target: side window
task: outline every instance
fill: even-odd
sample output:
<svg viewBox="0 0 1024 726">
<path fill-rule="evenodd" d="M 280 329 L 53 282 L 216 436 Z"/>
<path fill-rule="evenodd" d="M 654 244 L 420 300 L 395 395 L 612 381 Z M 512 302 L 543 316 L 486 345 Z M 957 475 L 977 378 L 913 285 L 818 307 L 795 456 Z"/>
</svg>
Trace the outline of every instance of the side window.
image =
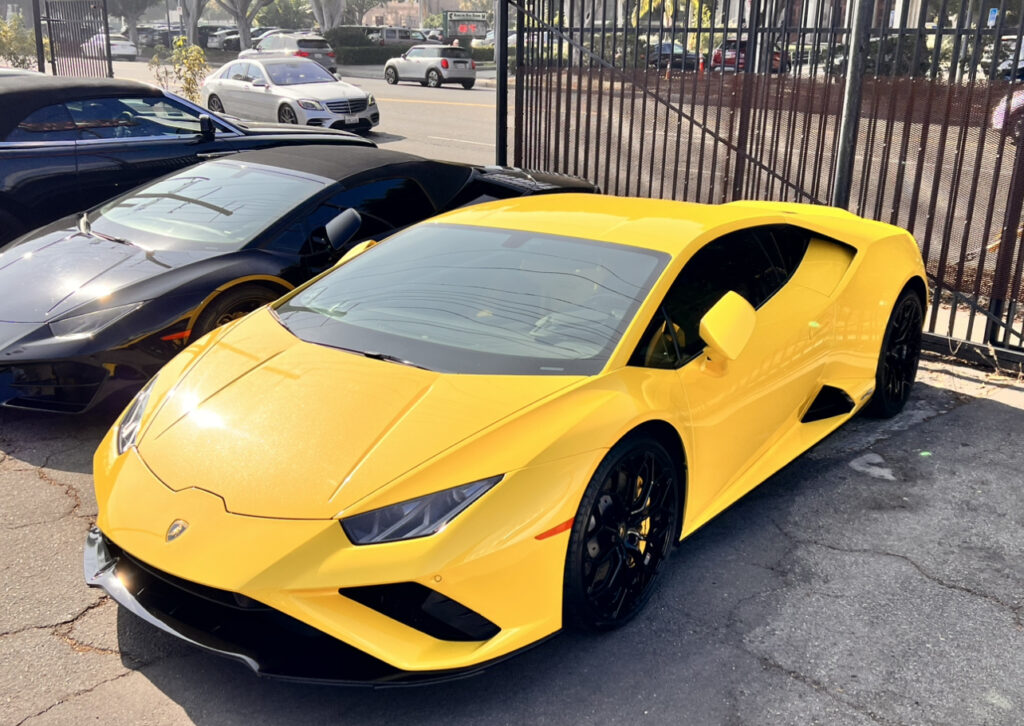
<svg viewBox="0 0 1024 726">
<path fill-rule="evenodd" d="M 199 112 L 166 97 L 151 97 L 139 98 L 126 97 L 98 99 L 70 102 L 66 104 L 71 116 L 81 132 L 81 140 L 119 138 L 140 138 L 194 136 L 200 131 Z"/>
<path fill-rule="evenodd" d="M 28 141 L 75 141 L 78 137 L 78 133 L 75 123 L 63 103 L 38 109 L 27 116 L 7 135 L 5 141 L 9 142 Z"/>
<path fill-rule="evenodd" d="M 781 271 L 783 284 L 793 275 L 800 264 L 808 248 L 811 233 L 797 227 L 781 225 L 765 229 L 765 248 L 769 255 Z"/>
<path fill-rule="evenodd" d="M 675 368 L 692 359 L 704 349 L 705 343 L 699 336 L 700 320 L 726 292 L 734 291 L 741 295 L 755 308 L 761 307 L 784 283 L 777 265 L 765 250 L 764 239 L 771 239 L 766 229 L 749 229 L 726 235 L 704 246 L 687 262 L 669 291 L 658 314 L 653 319 L 630 360 L 631 365 L 660 368 Z"/>
<path fill-rule="evenodd" d="M 244 81 L 246 78 L 246 69 L 247 63 L 234 63 L 227 67 L 227 68 L 222 76 L 223 78 L 238 81 Z"/>
<path fill-rule="evenodd" d="M 266 82 L 266 77 L 260 67 L 254 63 L 250 63 L 247 73 L 248 80 L 252 82 L 259 80 Z"/>
<path fill-rule="evenodd" d="M 424 53 L 422 49 L 415 48 L 409 50 L 406 55 L 406 59 L 412 59 L 416 58 L 423 57 Z"/>
<path fill-rule="evenodd" d="M 335 198 L 341 208 L 355 207 L 364 216 L 369 215 L 383 221 L 389 227 L 400 227 L 420 221 L 436 213 L 433 204 L 418 183 L 408 178 L 394 178 L 366 183 L 347 189 Z"/>
</svg>

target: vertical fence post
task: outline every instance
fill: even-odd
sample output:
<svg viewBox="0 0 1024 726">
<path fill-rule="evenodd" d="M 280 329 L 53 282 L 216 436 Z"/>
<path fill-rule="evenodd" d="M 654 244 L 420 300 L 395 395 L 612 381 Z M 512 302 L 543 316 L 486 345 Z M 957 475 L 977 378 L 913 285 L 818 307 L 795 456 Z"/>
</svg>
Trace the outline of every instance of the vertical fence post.
<svg viewBox="0 0 1024 726">
<path fill-rule="evenodd" d="M 111 50 L 111 41 L 109 27 L 108 9 L 106 0 L 102 0 L 101 6 L 103 15 L 102 28 L 104 35 L 104 42 L 106 51 L 107 69 L 108 78 L 114 78 Z"/>
<path fill-rule="evenodd" d="M 1015 253 L 1019 240 L 1022 212 L 1024 204 L 1024 149 L 1018 144 L 1008 195 L 1004 224 L 1000 241 L 998 259 L 995 267 L 989 311 L 992 316 L 999 319 L 1006 317 L 1005 326 L 990 319 L 986 323 L 985 341 L 991 344 L 1000 344 L 1000 335 L 1004 330 L 1008 331 L 1013 322 L 1012 312 L 1015 306 L 1013 296 L 1014 291 L 1010 290 L 1011 272 Z M 1011 298 L 1007 301 L 1003 296 L 1007 290 Z"/>
<path fill-rule="evenodd" d="M 508 32 L 507 28 L 509 7 L 508 0 L 498 0 L 494 27 L 495 55 L 497 79 L 496 86 L 496 133 L 495 138 L 496 154 L 495 163 L 500 166 L 507 166 L 508 118 Z"/>
<path fill-rule="evenodd" d="M 743 198 L 743 186 L 750 131 L 750 118 L 752 110 L 755 74 L 761 72 L 757 65 L 760 23 L 761 19 L 761 0 L 753 0 L 750 4 L 746 42 L 744 47 L 742 29 L 737 30 L 737 47 L 736 52 L 737 74 L 739 74 L 738 64 L 742 53 L 744 65 L 742 72 L 742 83 L 740 109 L 740 115 L 737 132 L 735 169 L 732 182 L 732 201 Z M 723 46 L 723 68 L 725 59 Z"/>
<path fill-rule="evenodd" d="M 32 0 L 32 9 L 33 17 L 32 17 L 37 59 L 37 68 L 40 73 L 46 73 L 45 63 L 44 42 L 42 33 L 40 0 Z"/>
<path fill-rule="evenodd" d="M 853 8 L 844 93 L 842 105 L 834 182 L 830 200 L 832 207 L 848 208 L 851 191 L 851 182 L 854 164 L 862 96 L 863 78 L 874 5 L 874 0 L 858 0 Z"/>
</svg>

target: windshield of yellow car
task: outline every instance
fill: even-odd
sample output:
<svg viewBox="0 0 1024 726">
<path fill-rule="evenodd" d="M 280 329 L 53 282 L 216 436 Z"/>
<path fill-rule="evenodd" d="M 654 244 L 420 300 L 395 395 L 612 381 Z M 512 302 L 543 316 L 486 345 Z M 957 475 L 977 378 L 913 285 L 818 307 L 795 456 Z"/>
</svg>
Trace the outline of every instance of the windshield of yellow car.
<svg viewBox="0 0 1024 726">
<path fill-rule="evenodd" d="M 281 323 L 302 340 L 444 372 L 504 375 L 591 375 L 599 373 L 669 258 L 663 253 L 632 246 L 512 230 L 426 223 L 406 230 L 351 260 L 279 306 L 276 312 Z"/>
</svg>

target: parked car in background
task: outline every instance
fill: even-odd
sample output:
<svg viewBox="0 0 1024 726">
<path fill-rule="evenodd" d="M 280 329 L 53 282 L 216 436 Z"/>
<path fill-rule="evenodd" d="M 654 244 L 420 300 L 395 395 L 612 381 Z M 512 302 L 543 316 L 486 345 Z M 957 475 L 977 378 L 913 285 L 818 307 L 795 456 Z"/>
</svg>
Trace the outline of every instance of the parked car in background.
<svg viewBox="0 0 1024 726">
<path fill-rule="evenodd" d="M 237 28 L 226 28 L 210 34 L 207 40 L 207 49 L 223 49 L 223 44 L 226 38 L 233 35 L 237 40 L 238 34 Z"/>
<path fill-rule="evenodd" d="M 173 170 L 198 162 L 203 155 L 302 143 L 338 146 L 373 146 L 372 142 L 347 132 L 313 128 L 248 125 L 229 121 L 155 86 L 131 81 L 43 76 L 37 74 L 21 78 L 12 77 L 0 83 L 0 244 L 55 219 L 85 209 Z"/>
<path fill-rule="evenodd" d="M 407 28 L 403 28 L 384 27 L 378 29 L 369 35 L 370 40 L 381 45 L 389 45 L 391 44 L 425 42 L 425 35 L 418 31 L 414 31 Z"/>
<path fill-rule="evenodd" d="M 438 29 L 422 28 L 418 28 L 417 31 L 423 34 L 427 41 L 428 42 L 433 42 L 442 43 L 442 32 Z"/>
<path fill-rule="evenodd" d="M 1010 141 L 1016 144 L 1024 143 L 1024 89 L 1019 89 L 1006 98 L 1000 100 L 993 110 L 991 116 L 991 124 L 993 129 L 1006 135 Z"/>
<path fill-rule="evenodd" d="M 251 46 L 254 46 L 265 37 L 273 33 L 281 32 L 288 33 L 299 32 L 291 29 L 282 29 L 274 27 L 253 28 L 250 35 Z M 238 52 L 240 49 L 240 37 L 236 28 L 234 32 L 223 37 L 221 41 L 221 50 Z"/>
<path fill-rule="evenodd" d="M 322 36 L 310 33 L 291 33 L 277 32 L 265 36 L 252 48 L 239 53 L 238 59 L 259 59 L 272 57 L 291 56 L 307 58 L 318 63 L 332 73 L 336 72 L 337 66 L 335 53 L 327 40 Z"/>
<path fill-rule="evenodd" d="M 208 77 L 201 88 L 203 103 L 215 113 L 227 113 L 245 119 L 366 132 L 379 123 L 380 115 L 373 95 L 353 85 L 339 80 L 315 61 L 305 58 L 279 57 L 262 59 L 251 58 L 230 62 Z"/>
<path fill-rule="evenodd" d="M 386 82 L 393 85 L 401 81 L 413 81 L 432 87 L 439 87 L 446 83 L 458 83 L 467 89 L 473 88 L 476 78 L 476 66 L 469 49 L 448 45 L 418 45 L 409 49 L 399 57 L 389 59 L 385 64 L 384 75 Z"/>
<path fill-rule="evenodd" d="M 231 30 L 236 31 L 236 28 L 222 25 L 199 25 L 197 28 L 197 44 L 205 49 L 209 48 L 209 40 L 216 34 L 225 30 Z"/>
<path fill-rule="evenodd" d="M 747 39 L 729 38 L 715 48 L 712 54 L 710 65 L 710 70 L 742 71 L 746 69 L 746 59 Z M 776 46 L 772 51 L 770 66 L 770 72 L 787 72 L 791 66 L 791 61 L 788 51 Z"/>
<path fill-rule="evenodd" d="M 676 43 L 665 41 L 652 46 L 648 51 L 646 61 L 648 66 L 663 69 L 668 67 L 686 70 L 696 70 L 699 66 L 699 56 L 695 51 L 691 51 Z"/>
<path fill-rule="evenodd" d="M 112 60 L 123 60 L 134 61 L 138 54 L 137 48 L 126 36 L 119 34 L 110 34 L 110 54 Z M 106 58 L 106 36 L 102 33 L 98 33 L 82 44 L 81 49 L 83 56 L 90 58 Z"/>
<path fill-rule="evenodd" d="M 365 147 L 332 148 L 316 144 L 225 155 L 176 172 L 79 215 L 68 217 L 26 236 L 0 251 L 0 390 L 0 405 L 73 413 L 87 409 L 109 395 L 139 388 L 167 361 L 190 342 L 276 298 L 333 265 L 350 245 L 362 239 L 382 239 L 398 229 L 448 210 L 481 201 L 564 191 L 593 192 L 593 184 L 567 176 L 528 173 L 508 168 L 480 167 L 425 159 L 411 155 Z"/>
<path fill-rule="evenodd" d="M 1006 81 L 1020 81 L 1024 80 L 1024 54 L 1019 58 L 1010 58 L 999 64 L 996 74 L 996 78 Z"/>
</svg>

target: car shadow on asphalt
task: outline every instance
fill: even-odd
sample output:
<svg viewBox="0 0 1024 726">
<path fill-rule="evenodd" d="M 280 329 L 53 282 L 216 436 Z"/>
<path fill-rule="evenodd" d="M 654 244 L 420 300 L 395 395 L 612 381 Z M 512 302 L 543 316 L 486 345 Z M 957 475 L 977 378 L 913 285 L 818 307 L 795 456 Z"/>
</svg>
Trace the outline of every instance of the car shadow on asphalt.
<svg viewBox="0 0 1024 726">
<path fill-rule="evenodd" d="M 242 664 L 192 649 L 121 611 L 117 622 L 123 664 L 139 671 L 198 724 L 262 724 L 324 720 L 346 724 L 621 723 L 631 720 L 704 723 L 861 723 L 864 713 L 899 722 L 902 705 L 911 704 L 920 720 L 978 722 L 979 713 L 962 710 L 972 688 L 1003 687 L 1005 669 L 997 658 L 962 685 L 943 660 L 946 654 L 922 645 L 939 629 L 958 644 L 948 658 L 977 665 L 976 650 L 1020 647 L 1021 634 L 1008 627 L 986 641 L 971 630 L 986 620 L 1007 575 L 991 564 L 1024 555 L 1024 535 L 1009 525 L 1021 506 L 1020 487 L 986 494 L 992 506 L 971 506 L 973 491 L 1014 479 L 1012 433 L 1024 429 L 1024 410 L 919 383 L 912 405 L 899 417 L 883 423 L 859 418 L 768 480 L 683 542 L 667 563 L 662 582 L 646 608 L 634 621 L 619 630 L 597 634 L 566 632 L 470 678 L 433 685 L 380 690 L 298 684 L 258 678 Z M 1000 542 L 1000 553 L 978 546 L 947 551 L 940 547 L 963 528 Z M 995 593 L 967 603 L 981 612 L 960 622 L 947 620 L 951 602 L 962 610 L 965 593 L 990 587 Z M 867 451 L 877 458 L 872 468 L 857 469 L 853 463 Z M 939 682 L 938 695 L 920 693 L 920 683 Z M 980 455 L 969 463 L 962 459 L 969 446 Z"/>
</svg>

